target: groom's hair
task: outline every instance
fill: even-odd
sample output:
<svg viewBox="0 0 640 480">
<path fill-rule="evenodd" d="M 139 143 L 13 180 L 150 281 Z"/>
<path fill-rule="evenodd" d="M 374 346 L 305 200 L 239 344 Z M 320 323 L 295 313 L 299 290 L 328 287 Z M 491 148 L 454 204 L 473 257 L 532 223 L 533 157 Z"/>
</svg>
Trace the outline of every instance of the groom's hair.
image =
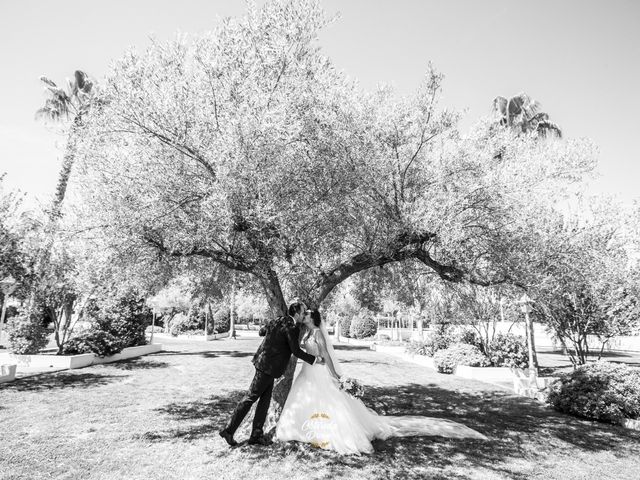
<svg viewBox="0 0 640 480">
<path fill-rule="evenodd" d="M 304 307 L 304 304 L 300 302 L 295 302 L 291 304 L 290 305 L 288 311 L 288 315 L 293 317 L 296 314 L 302 311 Z"/>
</svg>

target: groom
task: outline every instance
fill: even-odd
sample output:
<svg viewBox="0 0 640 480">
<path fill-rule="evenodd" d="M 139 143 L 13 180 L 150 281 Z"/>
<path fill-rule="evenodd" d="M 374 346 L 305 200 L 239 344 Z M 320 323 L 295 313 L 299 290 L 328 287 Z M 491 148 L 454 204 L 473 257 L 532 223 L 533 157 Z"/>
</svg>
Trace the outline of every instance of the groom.
<svg viewBox="0 0 640 480">
<path fill-rule="evenodd" d="M 218 433 L 227 441 L 230 446 L 236 446 L 237 442 L 232 437 L 254 403 L 258 401 L 254 416 L 252 432 L 248 441 L 249 444 L 269 445 L 270 441 L 264 436 L 263 429 L 270 402 L 275 379 L 283 375 L 292 354 L 312 365 L 316 362 L 320 364 L 325 363 L 321 356 L 315 357 L 301 350 L 299 346 L 299 327 L 306 313 L 306 308 L 303 303 L 297 302 L 289 306 L 288 315 L 273 320 L 259 330 L 259 335 L 265 338 L 256 352 L 252 360 L 256 370 L 248 392 L 237 405 L 226 427 Z"/>
</svg>

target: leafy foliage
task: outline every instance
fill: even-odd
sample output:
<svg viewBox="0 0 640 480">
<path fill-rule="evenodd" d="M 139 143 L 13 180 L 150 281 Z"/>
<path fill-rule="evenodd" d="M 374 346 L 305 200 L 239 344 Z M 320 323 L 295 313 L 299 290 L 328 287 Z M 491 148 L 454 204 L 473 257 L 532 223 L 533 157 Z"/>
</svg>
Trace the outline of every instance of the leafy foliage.
<svg viewBox="0 0 640 480">
<path fill-rule="evenodd" d="M 191 316 L 180 313 L 172 318 L 170 322 L 169 331 L 172 336 L 176 336 L 187 332 L 191 332 L 195 331 L 199 329 L 202 330 L 203 326 L 199 326 L 199 318 L 196 316 Z"/>
<path fill-rule="evenodd" d="M 529 363 L 528 358 L 528 349 L 524 338 L 510 333 L 506 334 L 499 333 L 495 336 L 490 345 L 488 356 L 492 366 L 497 367 L 504 367 L 527 368 Z"/>
<path fill-rule="evenodd" d="M 440 324 L 436 326 L 434 330 L 430 331 L 423 340 L 416 340 L 410 341 L 406 348 L 407 353 L 422 355 L 433 357 L 438 351 L 443 350 L 455 343 L 456 339 L 451 328 L 447 325 Z"/>
<path fill-rule="evenodd" d="M 85 353 L 89 351 L 101 356 L 110 355 L 120 352 L 125 348 L 137 346 L 146 344 L 145 330 L 147 326 L 151 324 L 151 311 L 145 304 L 145 300 L 138 295 L 133 289 L 125 293 L 108 296 L 100 301 L 93 300 L 87 307 L 84 315 L 85 319 L 91 322 L 90 328 L 74 335 L 69 341 L 69 348 L 63 348 L 63 352 L 76 352 Z"/>
<path fill-rule="evenodd" d="M 547 402 L 559 411 L 569 413 L 577 416 L 615 423 L 619 423 L 625 418 L 640 419 L 640 370 L 621 364 L 615 364 L 608 362 L 596 362 L 586 365 L 580 366 L 570 373 L 563 375 L 550 386 Z"/>
<path fill-rule="evenodd" d="M 340 328 L 340 334 L 345 337 L 350 338 L 351 336 L 351 324 L 353 320 L 354 317 L 346 316 L 339 316 L 338 319 L 339 324 Z"/>
<path fill-rule="evenodd" d="M 463 328 L 457 335 L 457 342 L 466 344 L 474 346 L 478 348 L 481 352 L 487 354 L 483 344 L 482 339 L 480 335 L 477 331 L 472 328 Z"/>
<path fill-rule="evenodd" d="M 456 343 L 445 349 L 437 351 L 434 355 L 434 363 L 437 369 L 441 373 L 445 373 L 449 374 L 454 373 L 455 369 L 458 365 L 464 365 L 476 367 L 486 366 L 490 365 L 488 359 L 482 354 L 478 348 L 467 344 Z"/>
<path fill-rule="evenodd" d="M 640 330 L 640 291 L 639 287 L 640 271 L 631 261 L 630 250 L 637 240 L 623 234 L 630 220 L 616 204 L 587 198 L 577 205 L 582 215 L 551 216 L 539 228 L 538 246 L 531 253 L 531 263 L 539 265 L 535 272 L 530 272 L 530 282 L 535 286 L 532 290 L 535 301 L 534 312 L 567 350 L 574 364 L 585 364 L 590 350 L 588 339 L 590 335 L 599 336 L 604 345 L 613 335 L 634 334 Z M 523 266 L 524 271 L 531 267 Z"/>
<path fill-rule="evenodd" d="M 49 333 L 38 315 L 33 314 L 29 316 L 22 314 L 11 319 L 8 326 L 8 338 L 10 346 L 12 352 L 18 354 L 36 354 L 47 345 Z"/>
<path fill-rule="evenodd" d="M 122 342 L 111 333 L 102 329 L 96 325 L 73 336 L 63 347 L 63 354 L 68 355 L 74 355 L 88 353 L 93 353 L 101 357 L 110 356 L 121 352 L 124 347 Z"/>
<path fill-rule="evenodd" d="M 218 333 L 225 333 L 229 331 L 230 327 L 230 311 L 228 307 L 220 307 L 214 314 L 214 330 Z"/>
<path fill-rule="evenodd" d="M 373 313 L 367 310 L 361 310 L 351 321 L 349 327 L 349 337 L 359 339 L 371 337 L 375 335 L 377 331 L 377 321 L 375 318 Z"/>
</svg>

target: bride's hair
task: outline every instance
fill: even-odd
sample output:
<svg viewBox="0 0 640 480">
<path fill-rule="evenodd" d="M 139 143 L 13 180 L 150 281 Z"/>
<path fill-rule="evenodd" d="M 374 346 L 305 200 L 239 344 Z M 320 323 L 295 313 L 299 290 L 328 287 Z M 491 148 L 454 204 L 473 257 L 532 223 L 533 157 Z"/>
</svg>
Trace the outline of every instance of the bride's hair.
<svg viewBox="0 0 640 480">
<path fill-rule="evenodd" d="M 321 316 L 318 310 L 312 310 L 310 314 L 311 320 L 312 320 L 315 327 L 319 327 L 321 323 Z"/>
</svg>

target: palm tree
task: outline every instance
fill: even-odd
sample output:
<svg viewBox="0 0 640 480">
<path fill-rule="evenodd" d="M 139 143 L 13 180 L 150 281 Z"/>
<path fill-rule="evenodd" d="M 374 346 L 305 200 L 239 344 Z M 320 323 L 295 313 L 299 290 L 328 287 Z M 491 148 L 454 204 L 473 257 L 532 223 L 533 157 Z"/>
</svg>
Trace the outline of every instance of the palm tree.
<svg viewBox="0 0 640 480">
<path fill-rule="evenodd" d="M 549 121 L 548 114 L 540 111 L 540 103 L 532 99 L 525 93 L 521 93 L 508 99 L 504 97 L 499 96 L 493 100 L 493 109 L 500 117 L 500 125 L 511 127 L 524 133 L 536 132 L 540 137 L 562 137 L 562 133 L 559 126 Z"/>
<path fill-rule="evenodd" d="M 48 215 L 48 221 L 45 227 L 45 242 L 38 254 L 34 268 L 34 274 L 35 281 L 32 286 L 28 307 L 30 314 L 36 311 L 38 301 L 42 301 L 41 282 L 45 277 L 45 273 L 50 263 L 50 258 L 63 203 L 76 155 L 78 137 L 83 124 L 83 118 L 97 99 L 94 83 L 85 72 L 78 70 L 74 72 L 74 80 L 67 79 L 67 90 L 59 88 L 55 82 L 44 76 L 39 78 L 45 85 L 46 98 L 45 105 L 36 112 L 36 118 L 57 122 L 71 121 L 61 168 L 55 193 Z M 66 298 L 59 300 L 68 311 L 72 303 Z M 63 349 L 60 342 L 59 350 Z M 58 331 L 55 338 L 58 339 Z"/>
<path fill-rule="evenodd" d="M 36 112 L 36 117 L 56 122 L 72 120 L 57 186 L 55 194 L 49 215 L 50 221 L 54 222 L 60 215 L 61 207 L 64 200 L 71 172 L 75 159 L 77 134 L 83 123 L 83 118 L 90 108 L 95 98 L 95 92 L 94 83 L 85 72 L 76 69 L 73 82 L 67 78 L 67 90 L 59 88 L 55 82 L 44 76 L 39 78 L 45 85 L 45 90 L 48 95 L 44 106 Z"/>
</svg>

